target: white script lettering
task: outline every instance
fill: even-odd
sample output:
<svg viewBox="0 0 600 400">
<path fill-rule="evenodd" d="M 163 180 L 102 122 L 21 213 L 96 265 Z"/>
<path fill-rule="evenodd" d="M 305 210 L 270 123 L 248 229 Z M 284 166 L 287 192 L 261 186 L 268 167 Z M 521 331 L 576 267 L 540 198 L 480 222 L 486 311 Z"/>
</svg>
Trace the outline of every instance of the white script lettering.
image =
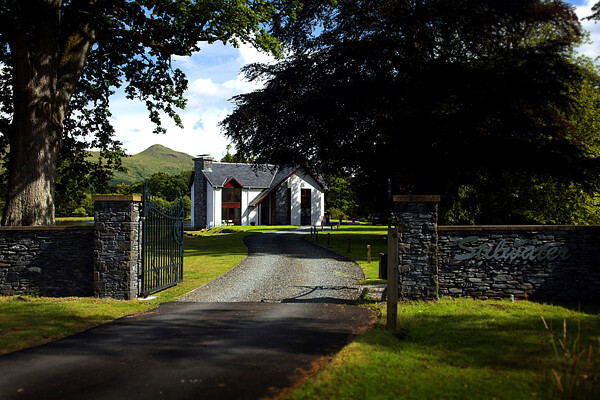
<svg viewBox="0 0 600 400">
<path fill-rule="evenodd" d="M 502 239 L 495 244 L 488 242 L 482 243 L 478 246 L 474 246 L 480 238 L 475 236 L 471 236 L 463 238 L 459 241 L 458 246 L 464 253 L 455 255 L 454 258 L 459 261 L 466 261 L 474 258 L 477 260 L 495 260 L 512 261 L 516 259 L 520 259 L 526 261 L 553 261 L 557 259 L 566 260 L 571 256 L 568 247 L 559 243 L 548 243 L 542 244 L 538 242 L 533 242 L 515 239 L 512 245 L 508 245 L 506 239 Z"/>
</svg>

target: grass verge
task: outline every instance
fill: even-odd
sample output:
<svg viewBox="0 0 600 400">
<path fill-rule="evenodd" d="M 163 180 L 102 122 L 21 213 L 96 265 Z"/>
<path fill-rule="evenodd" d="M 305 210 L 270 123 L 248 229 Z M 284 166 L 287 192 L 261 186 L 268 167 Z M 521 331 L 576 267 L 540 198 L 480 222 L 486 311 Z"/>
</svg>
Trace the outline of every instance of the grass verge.
<svg viewBox="0 0 600 400">
<path fill-rule="evenodd" d="M 308 240 L 332 249 L 359 264 L 365 273 L 366 280 L 360 283 L 369 284 L 385 283 L 385 281 L 379 280 L 379 253 L 387 254 L 387 227 L 363 225 L 343 225 L 338 229 L 319 231 L 317 240 L 317 235 L 308 236 Z M 371 263 L 367 263 L 367 245 L 371 245 Z M 350 252 L 348 252 L 349 245 L 350 240 Z"/>
<path fill-rule="evenodd" d="M 315 376 L 296 389 L 282 397 L 288 399 L 392 399 L 483 399 L 578 398 L 585 399 L 600 398 L 600 368 L 598 346 L 600 342 L 600 315 L 574 311 L 563 307 L 523 301 L 517 302 L 463 299 L 437 301 L 404 303 L 399 305 L 398 318 L 401 335 L 395 335 L 385 327 L 385 303 L 371 305 L 380 316 L 377 326 L 354 340 L 338 354 Z M 579 362 L 587 364 L 585 368 L 573 368 L 572 360 L 553 350 L 552 337 L 563 337 L 564 320 L 568 328 L 567 340 L 573 343 L 577 340 L 583 349 L 593 348 L 587 363 L 588 354 Z M 575 370 L 579 371 L 574 391 L 561 393 L 555 374 L 564 378 Z M 546 331 L 541 315 L 548 323 L 553 336 Z"/>
<path fill-rule="evenodd" d="M 144 311 L 156 306 L 161 303 L 175 300 L 180 296 L 208 282 L 237 265 L 247 254 L 247 250 L 242 241 L 245 236 L 271 231 L 296 228 L 288 226 L 242 226 L 238 227 L 213 228 L 205 232 L 187 232 L 191 235 L 185 239 L 184 267 L 184 278 L 182 283 L 153 295 L 153 299 L 145 301 L 122 301 L 111 299 L 101 299 L 74 297 L 66 298 L 57 298 L 26 296 L 0 296 L 0 354 L 6 353 L 56 340 L 133 313 Z"/>
</svg>

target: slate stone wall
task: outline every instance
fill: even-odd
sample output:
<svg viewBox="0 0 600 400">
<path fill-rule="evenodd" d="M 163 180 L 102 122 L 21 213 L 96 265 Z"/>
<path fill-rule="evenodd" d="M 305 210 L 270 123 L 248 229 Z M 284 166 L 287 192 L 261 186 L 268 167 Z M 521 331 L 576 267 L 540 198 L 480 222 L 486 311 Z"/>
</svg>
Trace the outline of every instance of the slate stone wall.
<svg viewBox="0 0 600 400">
<path fill-rule="evenodd" d="M 0 294 L 5 295 L 29 294 L 54 297 L 63 296 L 92 296 L 93 267 L 94 227 L 26 227 L 20 228 L 6 227 L 0 228 Z"/>
<path fill-rule="evenodd" d="M 141 257 L 142 213 L 142 201 L 113 201 L 108 195 L 105 201 L 95 201 L 94 206 L 95 228 L 94 271 L 94 297 L 110 297 L 120 299 L 131 299 L 136 298 L 140 290 L 141 276 Z"/>
<path fill-rule="evenodd" d="M 398 225 L 400 229 L 398 249 L 399 257 L 399 299 L 437 299 L 438 262 L 436 252 L 438 239 L 437 232 L 437 202 L 424 202 L 420 203 L 410 202 L 398 202 L 396 206 L 396 212 L 399 216 Z"/>
<path fill-rule="evenodd" d="M 281 184 L 276 190 L 275 194 L 276 198 L 275 207 L 275 212 L 273 224 L 276 225 L 291 225 L 291 191 L 286 184 Z"/>
<path fill-rule="evenodd" d="M 485 299 L 510 297 L 554 301 L 600 301 L 600 228 L 581 226 L 533 226 L 491 227 L 439 227 L 439 296 L 470 297 Z"/>
<path fill-rule="evenodd" d="M 600 226 L 481 226 L 443 227 L 437 225 L 437 206 L 438 196 L 395 196 L 396 206 L 396 215 L 400 229 L 399 242 L 399 299 L 433 299 L 441 296 L 456 297 L 470 297 L 483 299 L 511 297 L 550 301 L 600 301 Z"/>
<path fill-rule="evenodd" d="M 194 197 L 194 229 L 202 229 L 207 227 L 207 182 L 202 170 L 206 167 L 212 167 L 212 159 L 196 158 L 195 161 L 193 193 Z"/>
<path fill-rule="evenodd" d="M 10 295 L 29 294 L 54 297 L 77 296 L 111 297 L 119 299 L 132 299 L 138 296 L 141 280 L 141 254 L 142 203 L 138 196 L 94 196 L 95 204 L 95 224 L 88 227 L 63 227 L 59 226 L 31 227 L 0 227 L 0 295 Z"/>
</svg>

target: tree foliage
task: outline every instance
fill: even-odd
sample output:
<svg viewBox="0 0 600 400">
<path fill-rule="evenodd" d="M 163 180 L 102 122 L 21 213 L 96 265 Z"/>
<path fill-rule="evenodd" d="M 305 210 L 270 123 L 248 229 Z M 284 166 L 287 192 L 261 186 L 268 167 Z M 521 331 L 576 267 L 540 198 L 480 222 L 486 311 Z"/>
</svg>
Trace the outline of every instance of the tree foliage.
<svg viewBox="0 0 600 400">
<path fill-rule="evenodd" d="M 235 97 L 236 108 L 222 125 L 240 153 L 255 156 L 257 160 L 293 164 L 310 163 L 325 172 L 341 171 L 356 177 L 356 194 L 371 201 L 373 209 L 385 205 L 385 179 L 392 178 L 395 193 L 438 193 L 443 195 L 442 214 L 457 223 L 477 221 L 495 223 L 532 222 L 539 219 L 519 209 L 530 210 L 532 188 L 550 181 L 558 194 L 569 186 L 589 193 L 597 188 L 597 154 L 587 147 L 590 131 L 576 128 L 570 118 L 578 110 L 579 93 L 587 71 L 572 59 L 574 48 L 584 36 L 572 7 L 562 1 L 520 0 L 456 0 L 390 1 L 340 0 L 337 10 L 324 20 L 322 34 L 310 43 L 310 48 L 274 65 L 253 65 L 245 68 L 249 78 L 266 80 L 264 89 Z M 455 209 L 461 204 L 471 204 L 466 214 Z M 539 195 L 535 200 L 539 205 L 545 198 Z"/>
<path fill-rule="evenodd" d="M 72 172 L 79 170 L 84 176 L 99 180 L 113 167 L 118 167 L 122 152 L 110 122 L 109 98 L 118 89 L 123 90 L 127 98 L 142 101 L 156 127 L 155 132 L 164 132 L 161 116 L 166 115 L 182 126 L 177 111 L 185 106 L 184 92 L 188 85 L 182 70 L 172 68 L 171 56 L 187 56 L 200 50 L 202 43 L 220 42 L 233 44 L 248 43 L 279 56 L 286 44 L 294 42 L 310 31 L 314 19 L 329 2 L 316 0 L 307 0 L 303 4 L 296 0 L 234 1 L 208 0 L 5 0 L 0 3 L 0 119 L 1 145 L 10 151 L 7 165 L 9 183 L 3 224 L 18 225 L 33 225 L 53 223 L 56 168 L 61 161 Z M 81 161 L 80 151 L 83 146 L 102 150 L 101 162 L 95 166 Z M 66 146 L 70 151 L 59 153 Z"/>
</svg>

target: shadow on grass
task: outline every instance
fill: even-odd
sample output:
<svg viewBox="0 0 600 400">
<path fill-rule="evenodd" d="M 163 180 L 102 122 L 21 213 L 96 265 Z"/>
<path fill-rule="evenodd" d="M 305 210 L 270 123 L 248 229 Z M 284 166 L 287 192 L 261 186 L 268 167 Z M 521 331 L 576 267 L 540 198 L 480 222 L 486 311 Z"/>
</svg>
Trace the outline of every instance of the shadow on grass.
<svg viewBox="0 0 600 400">
<path fill-rule="evenodd" d="M 408 312 L 403 312 L 403 305 L 399 306 L 398 321 L 403 340 L 387 343 L 388 350 L 395 351 L 407 345 L 420 347 L 423 352 L 429 355 L 432 361 L 460 367 L 482 367 L 532 371 L 537 373 L 541 370 L 549 370 L 557 362 L 549 336 L 545 329 L 535 304 L 532 309 L 525 310 L 508 302 L 491 302 L 479 307 L 470 307 L 462 311 L 458 308 L 447 307 L 443 310 L 435 310 L 436 304 L 432 303 Z M 570 340 L 574 340 L 579 330 L 579 339 L 581 343 L 597 344 L 600 340 L 600 317 L 572 312 L 566 309 L 546 307 L 544 311 L 546 320 L 557 331 L 562 332 L 563 322 L 566 318 Z M 369 342 L 370 336 L 364 336 L 356 340 Z"/>
</svg>

